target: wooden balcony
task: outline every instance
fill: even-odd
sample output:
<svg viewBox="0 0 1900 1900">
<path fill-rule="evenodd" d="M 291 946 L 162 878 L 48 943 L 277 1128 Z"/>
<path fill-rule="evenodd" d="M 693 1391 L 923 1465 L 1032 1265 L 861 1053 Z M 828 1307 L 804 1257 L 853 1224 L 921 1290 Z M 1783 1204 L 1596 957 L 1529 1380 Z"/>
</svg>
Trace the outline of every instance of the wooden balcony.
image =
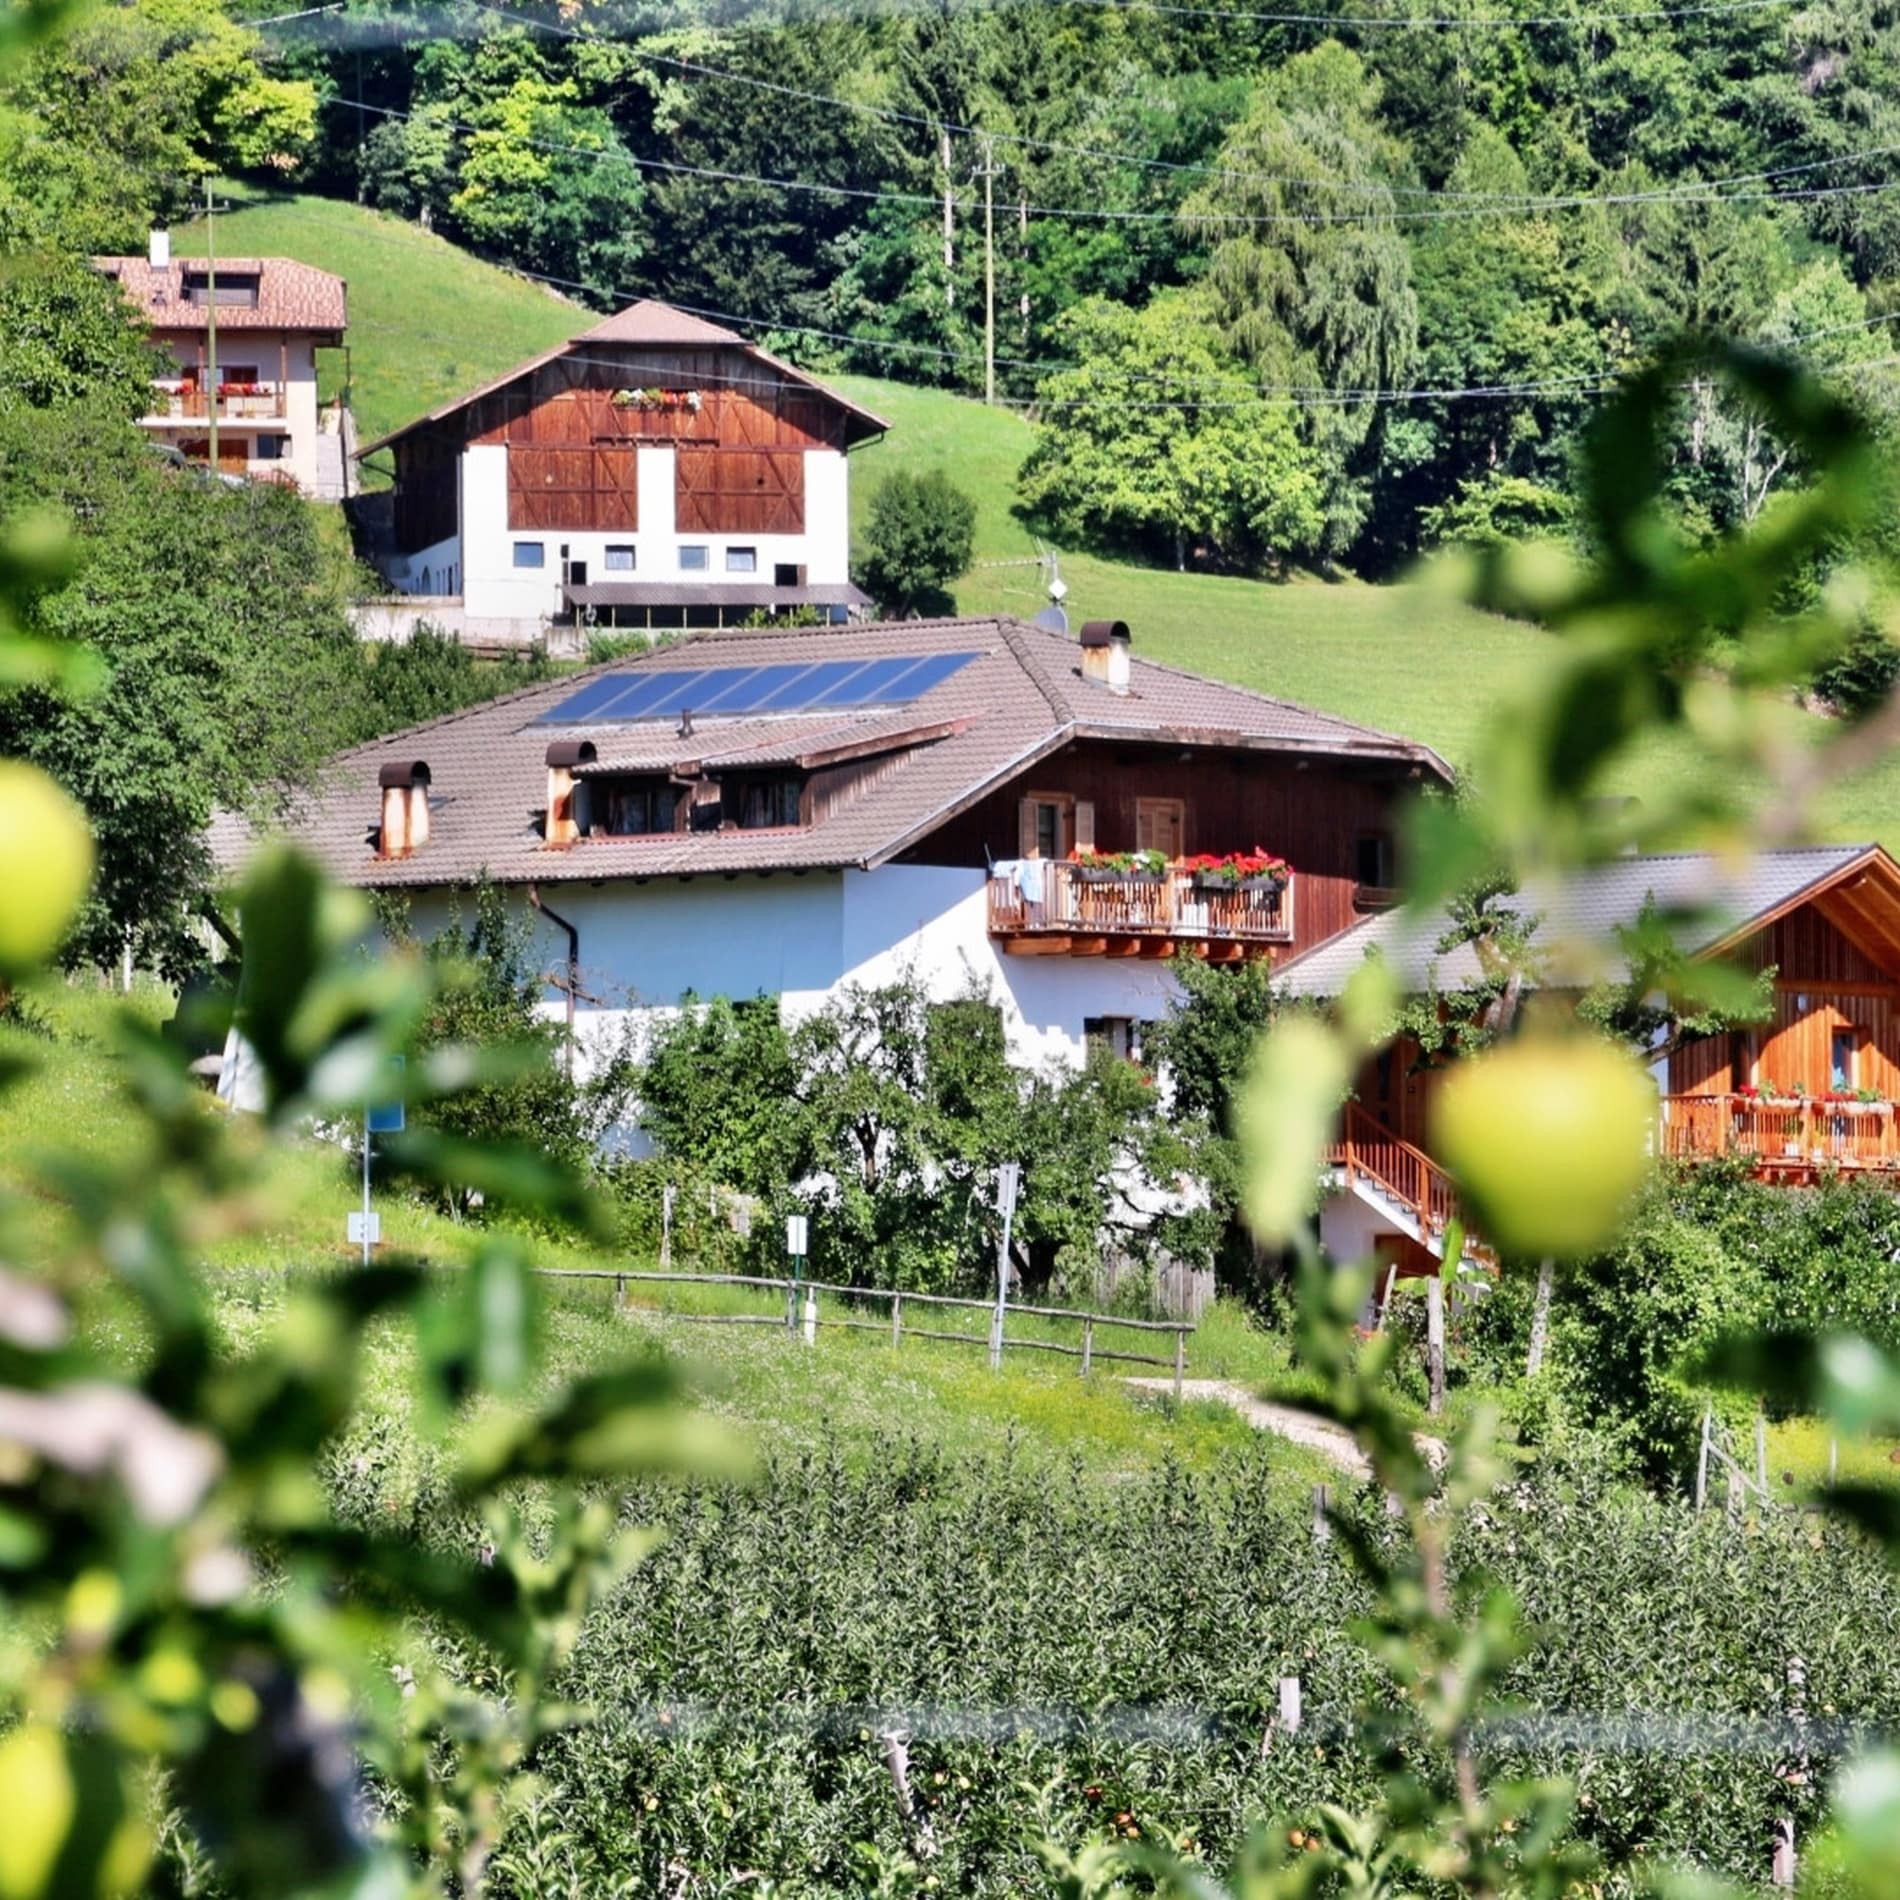
<svg viewBox="0 0 1900 1900">
<path fill-rule="evenodd" d="M 987 891 L 989 933 L 1009 954 L 1146 957 L 1193 955 L 1212 961 L 1236 961 L 1263 956 L 1293 941 L 1293 882 L 1283 886 L 1219 887 L 1204 883 L 1196 874 L 1176 867 L 1155 875 L 1108 873 L 1057 860 L 1031 860 L 1009 873 L 991 876 Z"/>
<path fill-rule="evenodd" d="M 1662 1099 L 1659 1150 L 1663 1158 L 1693 1163 L 1732 1158 L 1751 1162 L 1759 1174 L 1805 1178 L 1826 1171 L 1876 1171 L 1900 1177 L 1900 1132 L 1893 1103 L 1836 1102 L 1823 1099 L 1772 1100 L 1728 1094 L 1667 1096 Z"/>
<path fill-rule="evenodd" d="M 253 393 L 220 395 L 214 404 L 220 424 L 281 423 L 287 419 L 287 394 L 279 387 L 261 386 Z M 149 426 L 208 422 L 213 404 L 208 392 L 201 388 L 169 390 L 158 388 L 153 408 L 142 420 Z"/>
</svg>

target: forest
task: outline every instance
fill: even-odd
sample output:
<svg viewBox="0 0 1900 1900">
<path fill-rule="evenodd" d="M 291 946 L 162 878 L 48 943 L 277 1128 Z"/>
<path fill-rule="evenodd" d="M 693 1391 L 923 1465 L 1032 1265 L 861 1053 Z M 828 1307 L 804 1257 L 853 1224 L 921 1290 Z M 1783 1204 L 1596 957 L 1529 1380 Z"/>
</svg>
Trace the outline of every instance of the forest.
<svg viewBox="0 0 1900 1900">
<path fill-rule="evenodd" d="M 186 213 L 209 170 L 279 181 L 391 210 L 603 308 L 651 294 L 715 316 L 805 362 L 982 392 L 993 272 L 994 392 L 1042 424 L 1021 500 L 1058 537 L 1243 572 L 1313 561 L 1384 573 L 1436 541 L 1566 529 L 1576 434 L 1605 387 L 1685 327 L 1801 353 L 1884 419 L 1891 407 L 1900 223 L 1884 161 L 1900 143 L 1900 9 L 1871 0 L 1600 9 L 1581 0 L 1496 0 L 1461 25 L 1433 0 L 1307 0 L 1300 10 L 1024 3 L 775 10 L 709 4 L 357 5 L 242 28 L 208 0 L 113 8 L 18 70 L 0 143 L 0 238 L 96 249 L 137 247 L 148 219 Z M 1756 417 L 1701 382 L 1682 391 L 1674 427 L 1675 504 L 1692 529 L 1744 524 L 1803 471 Z"/>
</svg>

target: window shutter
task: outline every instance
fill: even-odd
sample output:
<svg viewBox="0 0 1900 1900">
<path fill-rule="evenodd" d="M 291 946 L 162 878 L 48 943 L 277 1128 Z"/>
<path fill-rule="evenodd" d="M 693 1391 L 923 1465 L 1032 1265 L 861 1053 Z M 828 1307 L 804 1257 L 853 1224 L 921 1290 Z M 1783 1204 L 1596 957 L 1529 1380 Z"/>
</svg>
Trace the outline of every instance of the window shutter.
<svg viewBox="0 0 1900 1900">
<path fill-rule="evenodd" d="M 1025 797 L 1019 804 L 1019 826 L 1018 855 L 1022 858 L 1030 858 L 1037 854 L 1038 835 L 1036 802 Z"/>
<path fill-rule="evenodd" d="M 1092 851 L 1095 847 L 1095 815 L 1092 800 L 1077 800 L 1074 807 L 1074 825 L 1073 848 L 1079 851 Z"/>
</svg>

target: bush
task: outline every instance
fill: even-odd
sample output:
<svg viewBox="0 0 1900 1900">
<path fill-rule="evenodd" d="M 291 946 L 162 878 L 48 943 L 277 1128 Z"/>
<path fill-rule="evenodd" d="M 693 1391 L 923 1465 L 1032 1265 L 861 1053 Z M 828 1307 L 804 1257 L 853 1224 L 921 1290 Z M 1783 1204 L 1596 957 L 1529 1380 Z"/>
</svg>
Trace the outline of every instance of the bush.
<svg viewBox="0 0 1900 1900">
<path fill-rule="evenodd" d="M 900 469 L 887 477 L 872 496 L 859 579 L 890 616 L 901 616 L 912 612 L 941 613 L 955 610 L 947 586 L 967 570 L 973 555 L 976 505 L 941 469 L 920 475 Z"/>
<path fill-rule="evenodd" d="M 1863 627 L 1837 657 L 1816 672 L 1812 682 L 1814 692 L 1843 716 L 1854 720 L 1864 717 L 1886 702 L 1900 676 L 1900 647 L 1875 627 Z"/>
</svg>

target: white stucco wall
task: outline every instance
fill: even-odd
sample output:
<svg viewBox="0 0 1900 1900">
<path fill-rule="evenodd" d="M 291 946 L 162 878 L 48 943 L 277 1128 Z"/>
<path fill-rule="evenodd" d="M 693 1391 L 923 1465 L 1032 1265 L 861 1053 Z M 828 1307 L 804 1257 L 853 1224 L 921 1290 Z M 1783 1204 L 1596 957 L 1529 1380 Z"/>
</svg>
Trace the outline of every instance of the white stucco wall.
<svg viewBox="0 0 1900 1900">
<path fill-rule="evenodd" d="M 543 888 L 547 902 L 579 928 L 583 991 L 597 1000 L 576 1010 L 582 1045 L 677 1008 L 683 996 L 777 997 L 787 1021 L 812 1013 L 847 983 L 868 987 L 916 979 L 936 1001 L 985 990 L 1000 1005 L 1011 1058 L 1027 1066 L 1083 1060 L 1085 1019 L 1106 1016 L 1157 1020 L 1176 991 L 1165 964 L 1131 959 L 1005 956 L 988 939 L 982 871 L 889 865 L 868 873 L 856 872 Z M 557 970 L 568 954 L 564 933 L 537 917 L 536 942 L 544 969 Z M 415 922 L 425 931 L 439 926 L 452 902 L 429 893 L 414 903 Z M 565 1002 L 550 991 L 546 1013 L 559 1019 Z"/>
<path fill-rule="evenodd" d="M 683 536 L 676 531 L 674 448 L 644 445 L 636 452 L 637 531 L 510 530 L 507 522 L 507 449 L 499 445 L 471 445 L 461 455 L 464 536 L 459 561 L 462 592 L 470 615 L 497 617 L 550 616 L 561 610 L 561 546 L 568 547 L 570 561 L 585 561 L 589 583 L 613 582 L 771 586 L 776 564 L 804 565 L 809 584 L 841 584 L 849 580 L 848 461 L 842 451 L 808 451 L 805 456 L 805 532 L 795 535 L 744 534 Z M 419 555 L 395 557 L 385 576 L 399 590 L 416 590 L 426 565 L 436 591 L 443 591 L 441 573 L 457 559 L 448 543 Z M 513 565 L 516 541 L 539 541 L 545 555 L 542 569 L 518 569 Z M 727 571 L 726 551 L 737 546 L 756 550 L 756 569 L 749 574 Z M 631 544 L 635 550 L 635 569 L 607 571 L 606 548 Z M 678 551 L 684 542 L 708 548 L 705 570 L 682 570 Z"/>
</svg>

